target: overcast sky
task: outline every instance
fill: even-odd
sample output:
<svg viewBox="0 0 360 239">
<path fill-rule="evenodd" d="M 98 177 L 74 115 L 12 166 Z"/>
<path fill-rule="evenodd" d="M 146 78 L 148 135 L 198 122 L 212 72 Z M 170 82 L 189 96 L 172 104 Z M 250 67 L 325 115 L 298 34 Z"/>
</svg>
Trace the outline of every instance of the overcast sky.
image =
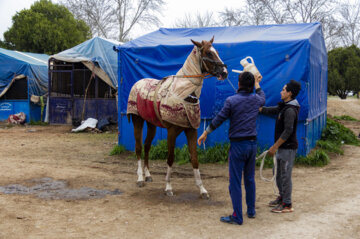
<svg viewBox="0 0 360 239">
<path fill-rule="evenodd" d="M 242 0 L 165 0 L 166 4 L 163 9 L 163 14 L 164 16 L 160 18 L 162 22 L 162 27 L 173 27 L 175 20 L 183 17 L 186 13 L 195 14 L 198 12 L 200 13 L 208 11 L 211 12 L 217 12 L 222 10 L 226 7 L 231 8 L 240 8 Z M 29 9 L 30 7 L 36 0 L 0 0 L 0 38 L 3 39 L 3 33 L 9 29 L 12 25 L 12 17 L 19 11 L 25 9 Z M 143 34 L 156 30 L 159 27 L 155 27 L 152 29 L 146 29 L 138 30 L 133 37 L 137 37 Z M 60 1 L 54 0 L 52 2 L 56 3 Z"/>
</svg>

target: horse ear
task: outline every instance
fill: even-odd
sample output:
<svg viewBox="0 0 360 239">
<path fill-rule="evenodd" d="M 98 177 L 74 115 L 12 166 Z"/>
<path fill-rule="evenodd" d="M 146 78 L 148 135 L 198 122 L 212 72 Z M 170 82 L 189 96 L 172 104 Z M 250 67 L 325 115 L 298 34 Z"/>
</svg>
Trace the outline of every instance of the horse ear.
<svg viewBox="0 0 360 239">
<path fill-rule="evenodd" d="M 195 41 L 191 39 L 192 43 L 196 46 L 200 48 L 202 47 L 202 44 L 199 42 Z"/>
<path fill-rule="evenodd" d="M 214 35 L 210 41 L 211 45 L 212 44 L 214 40 Z"/>
</svg>

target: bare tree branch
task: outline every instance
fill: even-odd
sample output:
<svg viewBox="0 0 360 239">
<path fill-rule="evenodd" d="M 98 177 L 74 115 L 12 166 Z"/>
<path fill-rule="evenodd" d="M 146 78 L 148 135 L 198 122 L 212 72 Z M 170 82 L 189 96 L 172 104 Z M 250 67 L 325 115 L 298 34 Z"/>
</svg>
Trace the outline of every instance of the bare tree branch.
<svg viewBox="0 0 360 239">
<path fill-rule="evenodd" d="M 232 26 L 247 25 L 262 25 L 267 23 L 269 17 L 267 13 L 265 12 L 265 8 L 263 4 L 259 3 L 259 1 L 255 0 L 246 0 L 246 4 L 244 8 L 242 9 L 231 9 L 225 8 L 224 11 L 219 13 L 222 25 Z"/>
<path fill-rule="evenodd" d="M 109 33 L 113 25 L 114 19 L 113 15 L 114 15 L 113 11 L 111 7 L 111 0 L 66 0 L 63 4 L 74 14 L 75 18 L 80 19 L 85 21 L 90 28 L 92 35 L 105 37 L 106 38 L 110 38 Z"/>
<path fill-rule="evenodd" d="M 93 35 L 98 36 L 102 36 L 108 38 L 114 38 L 120 41 L 126 41 L 131 37 L 131 33 L 135 25 L 141 25 L 142 28 L 146 28 L 154 25 L 158 25 L 160 22 L 157 16 L 161 11 L 164 4 L 164 0 L 63 0 L 63 4 L 74 14 L 76 18 L 84 20 L 91 28 Z"/>
<path fill-rule="evenodd" d="M 335 0 L 246 0 L 246 6 L 242 9 L 226 9 L 222 12 L 220 12 L 220 16 L 223 25 L 252 25 L 269 24 L 302 23 L 321 22 L 322 24 L 325 41 L 328 49 L 338 46 L 340 42 L 340 38 L 345 32 L 344 24 L 336 18 L 336 12 L 339 5 Z M 355 34 L 354 39 L 358 36 Z M 355 21 L 355 17 L 351 20 Z M 355 27 L 355 29 L 359 29 L 359 27 Z"/>
<path fill-rule="evenodd" d="M 179 28 L 192 28 L 209 27 L 213 27 L 218 25 L 214 20 L 214 16 L 212 12 L 207 11 L 202 14 L 198 13 L 196 15 L 192 15 L 188 13 L 187 12 L 183 18 L 176 19 L 174 26 L 174 27 Z"/>
<path fill-rule="evenodd" d="M 360 0 L 359 0 L 354 4 L 350 4 L 349 2 L 342 4 L 339 10 L 340 15 L 344 23 L 344 33 L 341 37 L 342 41 L 345 46 L 355 45 L 359 46 L 360 44 Z"/>
</svg>

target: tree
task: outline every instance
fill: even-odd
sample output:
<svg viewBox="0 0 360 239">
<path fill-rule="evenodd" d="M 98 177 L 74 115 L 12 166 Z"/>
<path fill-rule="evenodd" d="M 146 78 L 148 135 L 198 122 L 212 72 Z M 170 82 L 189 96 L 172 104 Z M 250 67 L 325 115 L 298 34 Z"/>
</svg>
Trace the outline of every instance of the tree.
<svg viewBox="0 0 360 239">
<path fill-rule="evenodd" d="M 342 99 L 346 99 L 347 94 L 351 91 L 358 93 L 360 89 L 360 49 L 353 45 L 352 46 L 343 48 L 337 48 L 329 51 L 328 56 L 328 92 L 332 95 L 338 95 Z"/>
<path fill-rule="evenodd" d="M 360 46 L 360 0 L 358 0 L 355 4 L 351 4 L 347 3 L 342 4 L 339 11 L 341 16 L 344 23 L 344 31 L 341 37 L 342 40 L 345 46 L 355 45 Z"/>
<path fill-rule="evenodd" d="M 316 0 L 318 1 L 310 0 L 246 0 L 246 5 L 245 10 L 235 9 L 225 9 L 225 11 L 220 13 L 223 24 L 228 25 L 228 22 L 235 23 L 235 25 L 248 25 L 271 24 L 300 23 L 321 22 L 323 27 L 324 36 L 327 46 L 334 47 L 338 41 L 338 37 L 342 34 L 343 26 L 340 22 L 335 19 L 334 15 L 336 3 L 334 0 Z"/>
<path fill-rule="evenodd" d="M 27 10 L 23 10 L 15 14 L 12 19 L 13 24 L 11 28 L 7 31 L 4 34 L 5 43 L 10 44 L 11 47 L 17 50 L 38 53 L 53 54 L 72 47 L 90 38 L 90 33 L 89 28 L 82 20 L 76 20 L 70 12 L 63 6 L 57 4 L 53 4 L 50 0 L 41 0 L 36 2 Z"/>
<path fill-rule="evenodd" d="M 160 24 L 157 14 L 161 12 L 161 8 L 164 4 L 164 0 L 63 0 L 63 4 L 74 14 L 76 18 L 85 21 L 91 28 L 93 35 L 109 38 L 114 38 L 123 42 L 128 40 L 131 36 L 131 32 L 136 25 L 141 25 L 141 27 L 147 27 Z"/>
<path fill-rule="evenodd" d="M 265 6 L 258 1 L 256 0 L 246 0 L 246 4 L 244 8 L 238 9 L 233 9 L 225 8 L 224 11 L 219 13 L 220 14 L 220 18 L 223 25 L 231 26 L 250 25 L 261 25 L 266 24 L 268 19 L 267 15 L 265 11 Z"/>
<path fill-rule="evenodd" d="M 177 19 L 175 22 L 174 27 L 179 28 L 193 28 L 208 27 L 212 27 L 217 26 L 217 24 L 214 19 L 214 16 L 212 12 L 207 11 L 202 14 L 198 13 L 194 16 L 194 17 L 188 13 L 187 14 L 186 13 L 184 18 Z"/>
<path fill-rule="evenodd" d="M 13 48 L 8 42 L 0 40 L 0 48 L 9 49 L 9 50 L 13 50 Z"/>
</svg>

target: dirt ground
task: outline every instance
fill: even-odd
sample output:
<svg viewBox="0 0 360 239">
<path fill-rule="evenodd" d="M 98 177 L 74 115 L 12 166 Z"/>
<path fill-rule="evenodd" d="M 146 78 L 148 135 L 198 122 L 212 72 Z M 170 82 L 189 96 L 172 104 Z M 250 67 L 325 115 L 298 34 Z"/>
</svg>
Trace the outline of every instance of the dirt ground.
<svg viewBox="0 0 360 239">
<path fill-rule="evenodd" d="M 26 126 L 6 127 L 2 125 L 0 129 L 0 238 L 159 238 L 356 238 L 360 238 L 360 196 L 359 192 L 360 170 L 360 147 L 344 146 L 345 155 L 331 155 L 331 164 L 322 168 L 295 167 L 293 173 L 293 203 L 295 212 L 288 214 L 273 214 L 266 203 L 274 198 L 272 184 L 260 180 L 258 168 L 256 171 L 257 195 L 256 209 L 258 214 L 255 220 L 245 217 L 243 226 L 229 225 L 219 222 L 220 216 L 231 214 L 231 202 L 228 193 L 228 165 L 200 165 L 204 185 L 209 192 L 211 200 L 200 200 L 190 164 L 181 166 L 175 165 L 171 180 L 175 196 L 169 197 L 164 195 L 166 165 L 165 161 L 151 161 L 151 170 L 154 181 L 143 188 L 136 187 L 136 161 L 130 153 L 120 156 L 107 156 L 117 141 L 117 133 L 102 134 L 86 133 L 71 134 L 69 126 Z M 360 105 L 358 100 L 349 100 L 343 101 L 329 98 L 328 113 L 335 115 L 345 114 L 359 118 Z M 352 123 L 350 127 L 358 131 L 359 124 Z M 271 175 L 271 168 L 264 171 L 267 177 Z M 339 113 L 338 106 L 343 106 L 343 111 Z"/>
</svg>

